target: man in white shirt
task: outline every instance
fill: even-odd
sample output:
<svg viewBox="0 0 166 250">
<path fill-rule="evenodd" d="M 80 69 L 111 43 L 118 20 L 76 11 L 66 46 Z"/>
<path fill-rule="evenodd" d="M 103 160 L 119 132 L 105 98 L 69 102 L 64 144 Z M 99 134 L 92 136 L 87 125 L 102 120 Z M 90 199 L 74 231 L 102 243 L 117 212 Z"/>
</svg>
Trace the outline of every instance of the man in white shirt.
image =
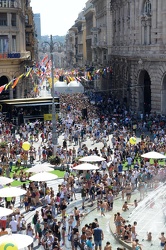
<svg viewBox="0 0 166 250">
<path fill-rule="evenodd" d="M 127 156 L 128 167 L 127 165 L 129 171 L 131 168 L 132 161 L 132 157 L 130 155 L 128 158 Z"/>
<path fill-rule="evenodd" d="M 14 216 L 12 216 L 12 220 L 9 224 L 9 225 L 11 229 L 12 233 L 17 233 L 17 230 L 18 222 L 16 221 Z"/>
<path fill-rule="evenodd" d="M 48 193 L 45 197 L 46 203 L 49 204 L 51 203 L 51 198 L 49 194 Z"/>
</svg>

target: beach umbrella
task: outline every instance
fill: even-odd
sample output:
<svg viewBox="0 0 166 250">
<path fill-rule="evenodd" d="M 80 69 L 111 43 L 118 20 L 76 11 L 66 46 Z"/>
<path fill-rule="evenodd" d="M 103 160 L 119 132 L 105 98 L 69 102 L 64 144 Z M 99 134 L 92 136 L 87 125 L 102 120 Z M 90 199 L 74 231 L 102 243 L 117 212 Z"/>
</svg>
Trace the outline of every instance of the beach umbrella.
<svg viewBox="0 0 166 250">
<path fill-rule="evenodd" d="M 46 172 L 50 172 L 54 170 L 50 167 L 49 167 L 45 165 L 40 164 L 36 165 L 32 167 L 25 171 L 28 172 L 29 173 L 30 172 L 35 173 Z"/>
<path fill-rule="evenodd" d="M 34 239 L 30 236 L 23 234 L 14 234 L 12 235 L 5 235 L 0 237 L 0 249 L 8 250 L 9 249 L 15 250 L 24 248 L 32 244 L 33 240 Z"/>
<path fill-rule="evenodd" d="M 13 213 L 13 210 L 2 207 L 0 207 L 0 216 L 7 216 Z"/>
<path fill-rule="evenodd" d="M 166 157 L 166 156 L 160 153 L 153 151 L 146 153 L 141 155 L 141 157 L 151 159 L 165 159 Z"/>
<path fill-rule="evenodd" d="M 5 185 L 13 182 L 14 180 L 12 178 L 8 178 L 6 177 L 0 176 L 0 185 L 4 186 Z"/>
<path fill-rule="evenodd" d="M 26 191 L 23 189 L 15 187 L 8 187 L 0 189 L 0 197 L 15 197 L 20 196 L 26 194 Z"/>
<path fill-rule="evenodd" d="M 37 182 L 44 181 L 48 181 L 53 180 L 58 178 L 58 176 L 57 175 L 45 172 L 40 172 L 42 173 L 38 173 L 34 175 L 29 178 L 31 181 L 39 181 Z"/>
<path fill-rule="evenodd" d="M 73 170 L 95 170 L 99 169 L 99 167 L 88 163 L 83 163 L 78 165 L 74 167 L 73 166 Z"/>
<path fill-rule="evenodd" d="M 99 162 L 107 160 L 106 159 L 102 157 L 95 155 L 89 155 L 91 156 L 86 156 L 82 158 L 79 159 L 79 161 L 90 162 Z"/>
</svg>

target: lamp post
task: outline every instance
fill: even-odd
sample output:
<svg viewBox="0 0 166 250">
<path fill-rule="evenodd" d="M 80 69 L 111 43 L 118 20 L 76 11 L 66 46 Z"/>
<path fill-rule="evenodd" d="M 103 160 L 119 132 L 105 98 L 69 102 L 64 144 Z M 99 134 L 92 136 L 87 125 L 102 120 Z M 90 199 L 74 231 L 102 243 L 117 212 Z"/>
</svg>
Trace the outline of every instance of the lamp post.
<svg viewBox="0 0 166 250">
<path fill-rule="evenodd" d="M 51 70 L 52 86 L 52 139 L 53 149 L 53 153 L 55 156 L 57 149 L 57 144 L 58 142 L 56 128 L 57 128 L 56 119 L 56 111 L 55 102 L 55 98 L 54 94 L 55 96 L 54 83 L 54 77 L 53 60 L 53 51 L 54 45 L 52 37 L 52 36 L 51 34 L 50 41 L 50 46 L 51 62 Z"/>
<path fill-rule="evenodd" d="M 57 134 L 56 129 L 57 131 L 56 116 L 56 111 L 55 102 L 55 98 L 54 94 L 55 96 L 54 83 L 54 76 L 53 59 L 53 55 L 54 45 L 56 42 L 54 43 L 52 38 L 52 34 L 50 37 L 50 42 L 44 42 L 44 43 L 49 45 L 51 58 L 51 71 L 52 87 L 51 93 L 52 95 L 52 137 L 53 151 L 53 155 L 55 155 L 56 154 L 58 141 Z"/>
</svg>

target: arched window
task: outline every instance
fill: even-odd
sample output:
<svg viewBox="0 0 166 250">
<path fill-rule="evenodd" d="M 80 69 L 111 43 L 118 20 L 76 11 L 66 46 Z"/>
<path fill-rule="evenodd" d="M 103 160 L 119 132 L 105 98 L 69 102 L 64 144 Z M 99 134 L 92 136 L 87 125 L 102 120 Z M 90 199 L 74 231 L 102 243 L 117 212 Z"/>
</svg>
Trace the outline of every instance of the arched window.
<svg viewBox="0 0 166 250">
<path fill-rule="evenodd" d="M 146 0 L 144 6 L 144 13 L 147 15 L 151 15 L 151 1 L 150 0 Z"/>
</svg>

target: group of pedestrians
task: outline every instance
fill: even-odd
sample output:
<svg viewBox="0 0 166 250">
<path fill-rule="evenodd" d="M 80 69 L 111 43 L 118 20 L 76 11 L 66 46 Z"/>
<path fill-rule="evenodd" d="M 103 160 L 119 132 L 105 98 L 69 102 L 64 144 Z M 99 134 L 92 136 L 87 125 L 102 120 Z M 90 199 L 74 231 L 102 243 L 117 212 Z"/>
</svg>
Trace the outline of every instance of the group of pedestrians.
<svg viewBox="0 0 166 250">
<path fill-rule="evenodd" d="M 135 113 L 127 111 L 127 107 L 115 98 L 109 96 L 90 93 L 86 94 L 60 95 L 60 109 L 63 116 L 57 121 L 57 131 L 59 135 L 63 135 L 63 141 L 62 145 L 58 146 L 56 155 L 60 160 L 63 165 L 67 166 L 69 171 L 65 172 L 63 183 L 59 187 L 58 193 L 55 194 L 53 190 L 43 183 L 31 183 L 22 187 L 27 191 L 26 195 L 21 198 L 21 204 L 27 213 L 32 207 L 35 208 L 42 205 L 41 213 L 34 212 L 33 223 L 26 225 L 26 233 L 31 236 L 35 235 L 38 240 L 38 244 L 49 250 L 59 249 L 66 244 L 66 235 L 70 235 L 71 245 L 72 249 L 76 250 L 78 246 L 89 250 L 93 249 L 93 243 L 96 249 L 102 249 L 101 243 L 104 237 L 104 233 L 97 222 L 86 225 L 81 229 L 80 222 L 86 207 L 87 199 L 92 207 L 97 201 L 97 209 L 103 217 L 108 212 L 112 211 L 114 207 L 114 200 L 119 194 L 124 202 L 122 207 L 122 211 L 126 211 L 131 201 L 133 191 L 138 189 L 140 196 L 140 200 L 144 199 L 148 189 L 155 189 L 159 182 L 164 182 L 166 178 L 166 170 L 160 166 L 161 162 L 157 161 L 151 162 L 150 160 L 141 158 L 142 154 L 153 150 L 159 152 L 164 155 L 166 151 L 165 143 L 166 139 L 165 131 L 166 127 L 164 117 L 156 114 L 148 115 L 144 117 L 140 114 L 139 118 Z M 22 166 L 27 167 L 28 163 L 32 164 L 36 161 L 48 161 L 53 154 L 52 139 L 52 126 L 51 122 L 42 122 L 40 121 L 24 123 L 15 130 L 13 123 L 6 121 L 0 121 L 0 134 L 1 144 L 7 142 L 5 147 L 1 147 L 1 159 L 0 174 L 5 175 L 9 177 L 14 164 L 18 169 Z M 116 234 L 127 241 L 133 242 L 133 249 L 141 249 L 137 237 L 134 237 L 134 232 L 132 226 L 128 227 L 119 212 L 115 215 Z M 88 155 L 100 155 L 107 160 L 99 163 L 100 171 L 74 172 L 73 167 L 79 164 L 79 158 Z M 66 212 L 69 203 L 76 199 L 75 191 L 80 187 L 82 202 L 82 213 L 76 206 L 73 213 L 67 217 Z M 22 230 L 23 218 L 13 215 L 9 224 L 10 226 L 15 223 L 15 228 Z M 23 171 L 20 173 L 13 173 L 13 178 L 22 181 L 28 180 L 30 175 Z M 22 149 L 23 142 L 28 140 L 31 144 L 31 149 L 27 152 Z M 136 144 L 132 145 L 130 141 L 131 136 L 136 136 L 140 138 Z M 108 250 L 112 249 L 111 245 L 108 241 L 104 249 Z M 88 148 L 86 144 L 87 140 L 90 140 L 93 149 Z M 82 110 L 87 109 L 87 115 L 83 117 Z M 12 204 L 12 200 L 7 203 L 9 208 Z M 134 200 L 134 207 L 138 205 L 137 200 Z M 165 248 L 164 238 L 161 237 L 163 245 Z M 58 221 L 58 217 L 61 213 L 61 217 Z M 29 249 L 33 248 L 29 245 Z"/>
</svg>

